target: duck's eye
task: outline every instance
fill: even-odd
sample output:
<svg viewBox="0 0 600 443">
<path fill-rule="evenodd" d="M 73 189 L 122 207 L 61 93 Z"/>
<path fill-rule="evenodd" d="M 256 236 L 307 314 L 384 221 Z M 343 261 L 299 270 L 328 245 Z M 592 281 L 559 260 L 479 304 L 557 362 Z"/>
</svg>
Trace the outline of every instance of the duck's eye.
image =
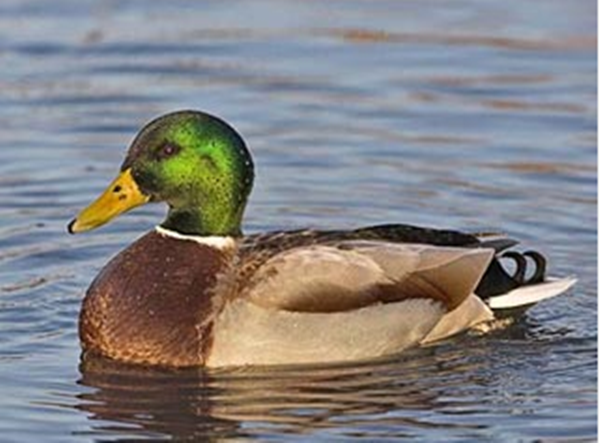
<svg viewBox="0 0 600 443">
<path fill-rule="evenodd" d="M 157 152 L 157 156 L 159 160 L 165 159 L 171 157 L 179 152 L 180 148 L 176 145 L 172 143 L 167 142 L 162 145 Z"/>
</svg>

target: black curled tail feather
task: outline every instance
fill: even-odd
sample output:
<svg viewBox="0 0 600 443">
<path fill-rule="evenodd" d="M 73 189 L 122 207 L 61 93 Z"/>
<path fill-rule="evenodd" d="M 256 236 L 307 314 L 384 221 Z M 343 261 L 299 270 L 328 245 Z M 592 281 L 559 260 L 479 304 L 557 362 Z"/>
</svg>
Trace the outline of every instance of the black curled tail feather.
<svg viewBox="0 0 600 443">
<path fill-rule="evenodd" d="M 544 281 L 546 270 L 546 259 L 539 253 L 535 251 L 528 251 L 521 253 L 514 251 L 507 251 L 493 259 L 481 280 L 475 291 L 476 294 L 483 299 L 506 293 L 519 287 L 540 283 Z M 514 261 L 516 268 L 512 275 L 501 265 L 501 259 L 510 259 Z M 530 277 L 526 277 L 529 264 L 526 258 L 530 258 L 535 266 L 533 273 Z"/>
<path fill-rule="evenodd" d="M 536 251 L 529 250 L 523 253 L 524 256 L 529 257 L 533 260 L 536 266 L 534 273 L 527 281 L 525 284 L 535 284 L 543 282 L 545 279 L 547 261 L 545 257 L 541 254 Z"/>
</svg>

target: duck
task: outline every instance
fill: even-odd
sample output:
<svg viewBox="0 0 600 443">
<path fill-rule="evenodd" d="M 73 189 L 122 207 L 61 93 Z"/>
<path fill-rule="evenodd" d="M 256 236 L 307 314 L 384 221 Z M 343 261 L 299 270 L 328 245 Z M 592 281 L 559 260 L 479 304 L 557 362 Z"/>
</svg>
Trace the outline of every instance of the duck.
<svg viewBox="0 0 600 443">
<path fill-rule="evenodd" d="M 254 181 L 254 161 L 241 135 L 223 119 L 198 110 L 181 110 L 162 115 L 146 124 L 132 142 L 116 178 L 97 199 L 79 213 L 67 226 L 71 234 L 94 230 L 126 212 L 144 204 L 163 202 L 169 206 L 165 220 L 113 257 L 92 282 L 83 299 L 78 325 L 83 356 L 97 356 L 134 364 L 174 367 L 214 367 L 329 363 L 378 358 L 438 342 L 505 317 L 517 315 L 542 300 L 566 292 L 576 281 L 575 277 L 546 278 L 546 258 L 536 251 L 517 252 L 512 248 L 518 243 L 502 234 L 486 232 L 472 233 L 399 224 L 384 224 L 345 230 L 310 229 L 242 234 L 243 215 Z"/>
</svg>

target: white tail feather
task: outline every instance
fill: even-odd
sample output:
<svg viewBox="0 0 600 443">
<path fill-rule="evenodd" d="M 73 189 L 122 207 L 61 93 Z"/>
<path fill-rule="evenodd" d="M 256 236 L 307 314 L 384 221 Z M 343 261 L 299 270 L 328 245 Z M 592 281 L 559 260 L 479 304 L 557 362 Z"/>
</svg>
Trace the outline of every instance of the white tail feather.
<svg viewBox="0 0 600 443">
<path fill-rule="evenodd" d="M 565 278 L 548 278 L 545 282 L 528 286 L 520 287 L 502 295 L 490 297 L 487 301 L 489 307 L 494 310 L 511 309 L 532 305 L 542 300 L 556 296 L 565 292 L 569 289 L 576 283 L 577 279 L 573 277 L 567 277 Z"/>
</svg>

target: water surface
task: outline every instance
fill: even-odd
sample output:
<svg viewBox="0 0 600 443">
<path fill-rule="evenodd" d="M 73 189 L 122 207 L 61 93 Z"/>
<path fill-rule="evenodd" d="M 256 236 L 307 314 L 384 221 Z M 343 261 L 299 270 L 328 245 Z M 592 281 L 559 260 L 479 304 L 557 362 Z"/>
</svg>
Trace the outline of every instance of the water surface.
<svg viewBox="0 0 600 443">
<path fill-rule="evenodd" d="M 223 2 L 120 2 L 7 0 L 0 5 L 0 383 L 0 433 L 2 441 L 114 441 L 132 439 L 285 439 L 306 441 L 359 438 L 382 441 L 401 437 L 421 441 L 591 441 L 596 435 L 597 308 L 596 293 L 596 14 L 594 2 L 451 1 Z M 438 345 L 379 360 L 344 365 L 204 371 L 149 370 L 96 360 L 80 366 L 76 319 L 85 288 L 110 257 L 160 221 L 165 209 L 156 205 L 139 209 L 93 234 L 69 237 L 65 224 L 112 179 L 134 134 L 147 119 L 180 107 L 201 109 L 223 116 L 245 136 L 257 162 L 257 179 L 246 219 L 245 231 L 306 227 L 351 227 L 393 221 L 438 227 L 506 232 L 550 257 L 551 274 L 579 276 L 579 284 L 565 296 L 541 303 L 513 328 L 483 337 L 467 335 Z"/>
</svg>

